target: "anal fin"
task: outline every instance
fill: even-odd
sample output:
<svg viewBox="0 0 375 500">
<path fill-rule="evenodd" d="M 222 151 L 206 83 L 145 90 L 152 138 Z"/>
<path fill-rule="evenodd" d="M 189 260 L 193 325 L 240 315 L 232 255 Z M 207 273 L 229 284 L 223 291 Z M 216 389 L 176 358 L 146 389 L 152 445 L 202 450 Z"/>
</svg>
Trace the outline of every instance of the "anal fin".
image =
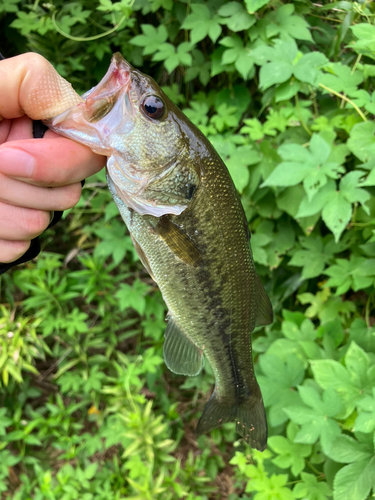
<svg viewBox="0 0 375 500">
<path fill-rule="evenodd" d="M 165 362 L 168 368 L 174 373 L 189 376 L 194 376 L 200 373 L 203 366 L 203 353 L 180 329 L 176 324 L 172 316 L 169 316 L 167 328 L 165 333 L 165 337 L 163 349 Z"/>
</svg>

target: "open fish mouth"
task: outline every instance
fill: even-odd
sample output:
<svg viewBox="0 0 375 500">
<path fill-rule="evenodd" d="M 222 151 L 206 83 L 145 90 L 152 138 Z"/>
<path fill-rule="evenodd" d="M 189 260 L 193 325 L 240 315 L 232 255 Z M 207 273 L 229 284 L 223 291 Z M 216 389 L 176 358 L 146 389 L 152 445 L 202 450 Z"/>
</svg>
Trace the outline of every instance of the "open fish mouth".
<svg viewBox="0 0 375 500">
<path fill-rule="evenodd" d="M 125 135 L 131 131 L 134 124 L 133 107 L 128 95 L 131 85 L 131 66 L 117 52 L 112 58 L 108 71 L 98 85 L 82 95 L 83 102 L 43 122 L 50 128 L 60 134 L 89 146 L 95 153 L 111 156 L 111 148 L 105 139 L 115 132 Z"/>
<path fill-rule="evenodd" d="M 86 93 L 82 96 L 86 101 L 81 104 L 85 106 L 84 117 L 89 123 L 94 123 L 105 117 L 113 108 L 115 104 L 120 97 L 120 94 L 124 94 L 124 100 L 128 112 L 132 109 L 128 95 L 131 82 L 130 67 L 118 52 L 112 58 L 109 68 L 106 74 L 98 85 Z"/>
</svg>

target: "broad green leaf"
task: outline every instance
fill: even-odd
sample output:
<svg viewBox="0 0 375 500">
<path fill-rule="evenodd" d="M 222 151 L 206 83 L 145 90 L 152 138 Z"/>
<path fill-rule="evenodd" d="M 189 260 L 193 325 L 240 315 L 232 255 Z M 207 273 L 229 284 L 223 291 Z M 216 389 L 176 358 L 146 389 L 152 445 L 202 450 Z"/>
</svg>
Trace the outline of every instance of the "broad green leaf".
<svg viewBox="0 0 375 500">
<path fill-rule="evenodd" d="M 372 388 L 372 396 L 367 396 L 360 400 L 357 405 L 358 411 L 358 415 L 355 422 L 354 430 L 358 432 L 368 433 L 372 433 L 375 429 L 375 388 Z"/>
<path fill-rule="evenodd" d="M 145 299 L 145 295 L 150 288 L 144 283 L 137 279 L 132 286 L 125 283 L 120 284 L 119 290 L 116 292 L 115 296 L 119 301 L 119 306 L 121 310 L 125 310 L 129 307 L 133 308 L 140 314 L 144 313 L 146 304 Z"/>
<path fill-rule="evenodd" d="M 350 44 L 351 48 L 353 48 L 357 53 L 362 54 L 369 57 L 373 59 L 375 58 L 375 27 L 369 23 L 360 23 L 350 27 L 353 33 L 358 40 Z"/>
<path fill-rule="evenodd" d="M 332 195 L 331 199 L 326 203 L 322 211 L 322 218 L 326 225 L 331 230 L 334 235 L 336 243 L 338 242 L 342 233 L 350 221 L 352 213 L 352 208 L 351 204 L 347 201 L 342 193 L 339 191 Z"/>
<path fill-rule="evenodd" d="M 144 24 L 140 26 L 142 27 L 143 35 L 139 35 L 131 39 L 130 43 L 137 46 L 143 47 L 143 54 L 146 55 L 152 54 L 159 50 L 159 46 L 165 42 L 168 37 L 168 33 L 164 25 L 160 25 L 157 29 L 153 25 Z"/>
<path fill-rule="evenodd" d="M 291 405 L 297 405 L 300 400 L 299 396 L 295 389 L 303 379 L 304 373 L 303 363 L 294 356 L 290 356 L 285 363 L 276 356 L 267 354 L 260 357 L 260 366 L 264 375 L 257 376 L 261 389 L 266 407 L 270 407 L 268 410 L 268 417 L 270 425 L 276 426 L 281 424 L 287 420 L 287 416 L 283 410 Z"/>
<path fill-rule="evenodd" d="M 361 443 L 357 441 L 351 437 L 347 435 L 340 435 L 335 441 L 331 449 L 327 451 L 327 455 L 333 460 L 340 463 L 349 463 L 361 461 L 371 457 L 372 453 L 372 443 Z"/>
<path fill-rule="evenodd" d="M 302 277 L 306 279 L 319 276 L 323 271 L 326 265 L 331 259 L 333 255 L 323 250 L 323 244 L 320 238 L 315 238 L 311 236 L 309 238 L 303 237 L 300 238 L 301 243 L 307 249 L 303 250 L 297 250 L 294 254 L 288 265 L 293 266 L 299 266 L 303 267 L 302 273 Z M 315 241 L 316 245 L 313 244 Z"/>
<path fill-rule="evenodd" d="M 261 67 L 259 76 L 260 80 L 260 84 L 261 88 L 266 89 L 275 84 L 282 83 L 288 80 L 292 76 L 293 72 L 293 68 L 291 64 L 284 62 L 270 62 Z"/>
<path fill-rule="evenodd" d="M 353 463 L 342 468 L 336 475 L 334 481 L 334 500 L 361 500 L 366 500 L 370 492 L 375 474 L 375 458 L 370 459 L 366 459 Z"/>
<path fill-rule="evenodd" d="M 218 16 L 213 14 L 207 6 L 202 4 L 192 4 L 191 7 L 192 13 L 186 17 L 180 28 L 183 29 L 190 29 L 190 39 L 192 44 L 195 44 L 206 37 L 208 35 L 214 43 L 221 34 L 221 28 L 220 24 L 223 20 Z"/>
<path fill-rule="evenodd" d="M 294 443 L 293 441 L 298 431 L 298 427 L 292 422 L 288 423 L 287 433 L 288 437 L 278 436 L 273 436 L 269 438 L 268 443 L 270 447 L 278 456 L 272 460 L 274 464 L 283 469 L 290 468 L 294 476 L 298 476 L 305 466 L 305 457 L 308 457 L 311 453 L 312 447 L 307 444 Z"/>
<path fill-rule="evenodd" d="M 328 60 L 325 55 L 319 52 L 312 52 L 303 55 L 298 61 L 294 68 L 293 72 L 296 78 L 302 82 L 308 83 L 311 85 L 315 85 L 317 80 L 320 76 L 321 72 L 318 70 L 322 67 L 328 62 Z"/>
<path fill-rule="evenodd" d="M 332 360 L 317 360 L 311 361 L 311 365 L 316 382 L 324 389 L 333 388 L 338 394 L 346 406 L 344 412 L 345 418 L 351 414 L 357 404 L 363 397 L 365 393 L 370 394 L 372 388 L 375 382 L 375 374 L 373 368 L 366 369 L 368 361 L 365 354 L 359 347 L 352 343 L 352 348 L 346 353 L 345 361 L 347 358 L 347 366 L 345 367 L 339 362 Z M 361 375 L 358 375 L 355 360 L 356 358 Z"/>
<path fill-rule="evenodd" d="M 245 0 L 245 4 L 248 12 L 251 14 L 255 13 L 255 12 L 263 7 L 270 2 L 268 1 L 270 0 Z"/>
<path fill-rule="evenodd" d="M 229 37 L 225 37 L 219 41 L 223 45 L 228 48 L 222 53 L 222 64 L 229 64 L 234 63 L 235 67 L 244 79 L 247 79 L 255 64 L 255 60 L 253 56 L 249 45 L 244 46 L 241 38 L 236 35 Z"/>
<path fill-rule="evenodd" d="M 294 14 L 295 7 L 293 3 L 289 3 L 280 7 L 276 10 L 267 15 L 264 19 L 267 25 L 266 32 L 269 37 L 280 35 L 289 36 L 298 39 L 312 41 L 308 23 L 301 17 Z"/>
<path fill-rule="evenodd" d="M 330 278 L 327 283 L 327 286 L 336 286 L 337 288 L 336 294 L 339 295 L 344 293 L 352 287 L 355 291 L 366 288 L 374 284 L 375 268 L 375 259 L 368 259 L 351 255 L 350 260 L 342 259 L 336 259 L 336 263 L 328 268 L 324 271 Z"/>
<path fill-rule="evenodd" d="M 293 489 L 293 493 L 296 499 L 300 498 L 304 500 L 325 500 L 332 495 L 331 489 L 327 483 L 322 481 L 318 482 L 318 478 L 314 475 L 303 472 L 302 471 L 301 476 L 302 481 L 297 483 Z"/>
<path fill-rule="evenodd" d="M 345 365 L 352 374 L 352 380 L 359 386 L 365 387 L 367 380 L 367 374 L 370 364 L 370 360 L 368 354 L 353 341 L 350 345 L 346 353 L 345 358 Z"/>
<path fill-rule="evenodd" d="M 351 95 L 357 91 L 358 87 L 363 81 L 363 73 L 359 71 L 352 72 L 350 67 L 341 63 L 330 63 L 326 70 L 329 73 L 326 73 L 320 77 L 319 82 L 323 84 L 329 88 L 334 90 L 337 92 L 343 92 L 347 94 Z"/>
<path fill-rule="evenodd" d="M 329 180 L 314 196 L 312 199 L 309 199 L 307 195 L 303 198 L 299 206 L 296 218 L 307 217 L 313 216 L 321 211 L 328 202 L 332 199 L 332 195 L 336 192 L 337 189 L 336 184 L 333 180 Z"/>
<path fill-rule="evenodd" d="M 329 450 L 341 432 L 339 425 L 332 417 L 336 416 L 341 410 L 342 406 L 341 402 L 339 398 L 331 388 L 325 391 L 322 398 L 313 387 L 299 386 L 299 393 L 305 405 L 295 406 L 290 405 L 284 410 L 291 420 L 302 426 L 295 438 L 295 442 L 310 444 L 314 444 L 319 438 L 324 451 Z"/>
<path fill-rule="evenodd" d="M 351 203 L 360 203 L 365 211 L 369 216 L 369 208 L 365 204 L 371 197 L 370 193 L 366 190 L 361 188 L 360 180 L 363 175 L 362 171 L 352 171 L 347 174 L 341 179 L 340 184 L 340 190 L 344 197 Z"/>
<path fill-rule="evenodd" d="M 250 28 L 256 21 L 255 16 L 249 15 L 244 9 L 241 3 L 233 1 L 225 4 L 218 11 L 219 15 L 225 18 L 223 22 L 227 25 L 229 29 L 235 32 L 246 30 Z"/>
<path fill-rule="evenodd" d="M 371 159 L 375 154 L 375 123 L 372 121 L 368 121 L 366 122 L 358 123 L 351 129 L 349 140 L 347 141 L 347 145 L 351 152 L 356 156 L 362 161 L 365 162 Z"/>
</svg>

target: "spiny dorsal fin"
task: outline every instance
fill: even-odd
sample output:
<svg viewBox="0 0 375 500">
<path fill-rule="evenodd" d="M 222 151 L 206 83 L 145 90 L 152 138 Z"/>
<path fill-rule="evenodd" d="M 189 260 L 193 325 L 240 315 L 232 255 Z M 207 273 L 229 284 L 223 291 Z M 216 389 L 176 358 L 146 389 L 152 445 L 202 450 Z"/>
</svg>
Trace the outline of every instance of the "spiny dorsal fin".
<svg viewBox="0 0 375 500">
<path fill-rule="evenodd" d="M 258 296 L 258 312 L 256 322 L 256 327 L 270 325 L 273 321 L 273 312 L 271 303 L 262 284 L 258 275 L 256 275 L 257 288 Z"/>
<path fill-rule="evenodd" d="M 162 238 L 171 250 L 180 260 L 189 265 L 195 266 L 199 265 L 202 260 L 202 254 L 197 246 L 189 236 L 189 235 L 185 233 L 181 227 L 176 224 L 167 216 L 162 216 L 154 229 L 157 234 Z"/>
<path fill-rule="evenodd" d="M 203 352 L 192 342 L 188 338 L 180 329 L 176 324 L 172 316 L 168 316 L 168 323 L 166 331 L 163 349 L 165 362 L 168 368 L 174 373 L 189 376 L 197 375 L 201 370 L 203 366 Z"/>
</svg>

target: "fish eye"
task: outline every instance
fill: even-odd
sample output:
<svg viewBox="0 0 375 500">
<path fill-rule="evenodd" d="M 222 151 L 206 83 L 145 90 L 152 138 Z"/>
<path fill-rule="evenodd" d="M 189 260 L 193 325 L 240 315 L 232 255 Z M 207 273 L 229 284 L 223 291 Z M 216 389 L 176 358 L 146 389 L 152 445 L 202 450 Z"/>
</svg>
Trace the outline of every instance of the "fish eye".
<svg viewBox="0 0 375 500">
<path fill-rule="evenodd" d="M 163 100 L 159 96 L 153 95 L 147 95 L 143 100 L 141 104 L 141 108 L 143 112 L 146 116 L 155 120 L 159 120 L 163 118 L 165 113 L 165 106 Z"/>
</svg>

